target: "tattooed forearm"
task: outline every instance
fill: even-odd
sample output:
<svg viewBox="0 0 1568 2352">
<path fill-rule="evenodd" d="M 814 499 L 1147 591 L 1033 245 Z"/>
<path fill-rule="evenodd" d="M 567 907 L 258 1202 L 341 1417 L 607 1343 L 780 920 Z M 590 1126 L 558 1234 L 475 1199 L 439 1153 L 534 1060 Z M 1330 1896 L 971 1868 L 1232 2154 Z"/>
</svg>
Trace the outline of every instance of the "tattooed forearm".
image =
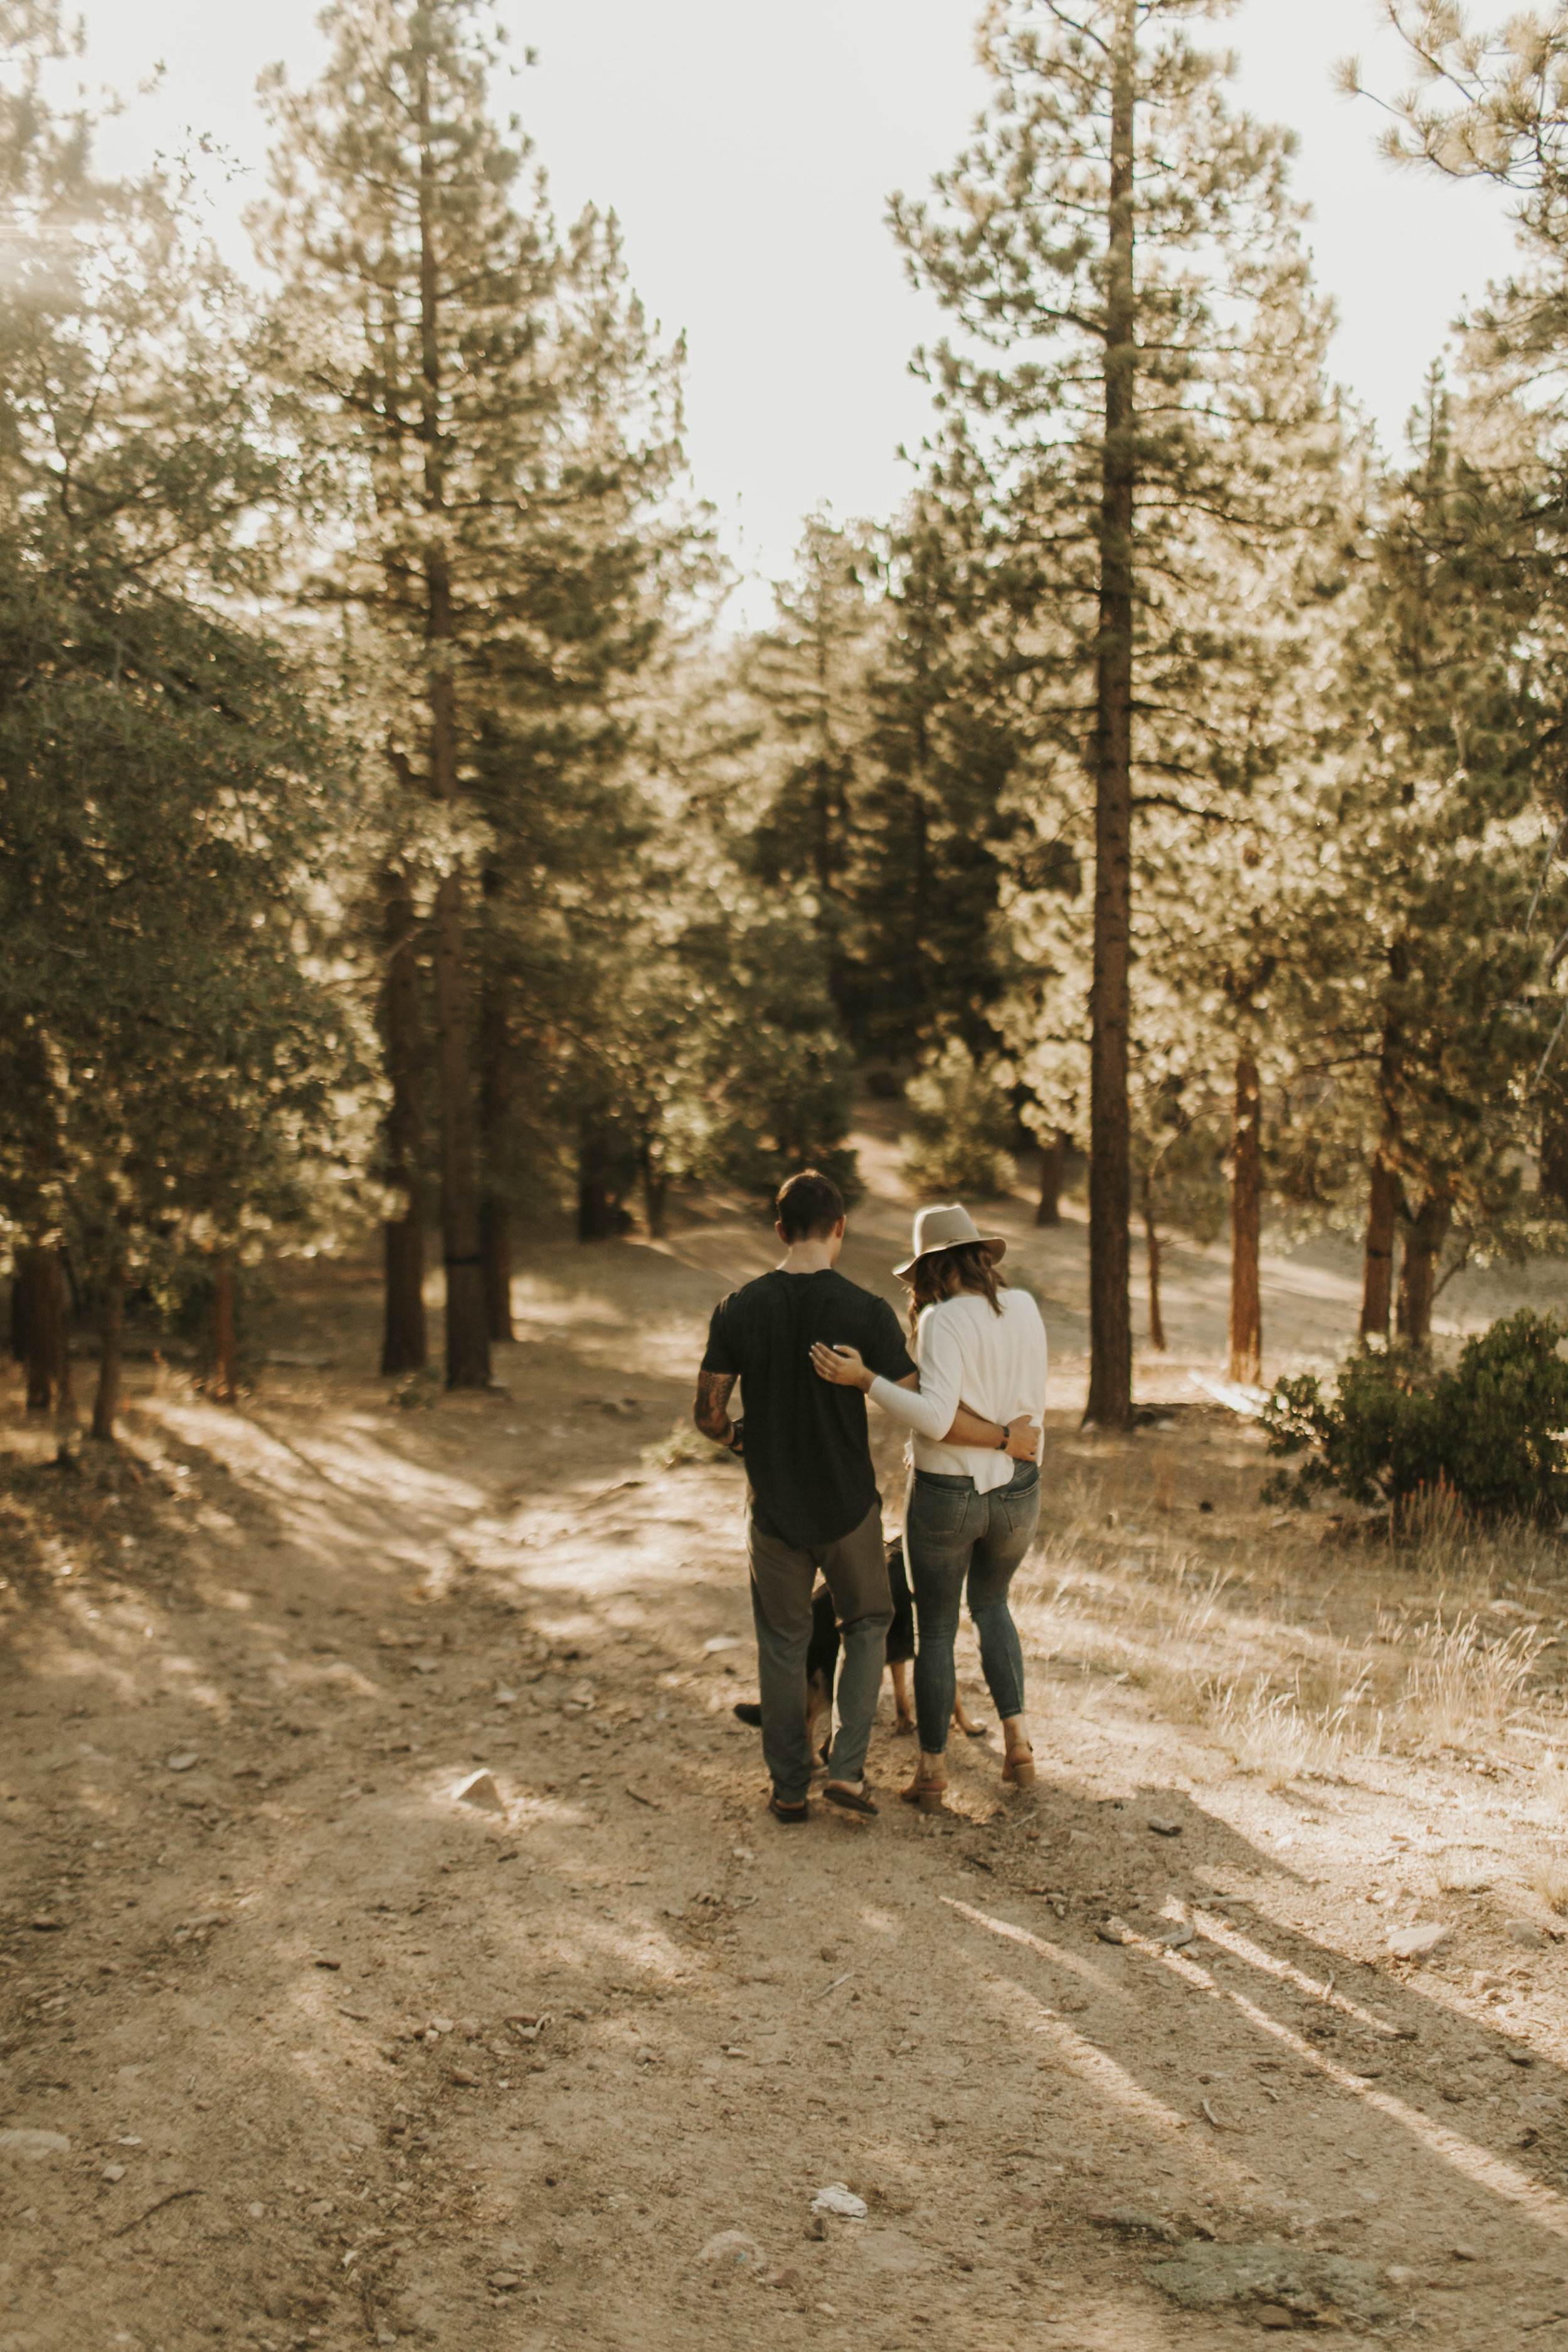
<svg viewBox="0 0 1568 2352">
<path fill-rule="evenodd" d="M 727 1409 L 727 1401 L 735 1384 L 735 1376 L 700 1371 L 693 1410 L 693 1420 L 700 1430 L 717 1443 L 730 1443 L 732 1426 Z"/>
</svg>

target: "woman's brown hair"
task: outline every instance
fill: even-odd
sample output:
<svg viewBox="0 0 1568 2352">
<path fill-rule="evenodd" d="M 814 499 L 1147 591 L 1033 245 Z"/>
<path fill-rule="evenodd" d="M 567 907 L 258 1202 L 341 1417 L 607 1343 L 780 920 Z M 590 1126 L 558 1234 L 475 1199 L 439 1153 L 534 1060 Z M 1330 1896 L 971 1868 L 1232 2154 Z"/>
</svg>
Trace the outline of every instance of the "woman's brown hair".
<svg viewBox="0 0 1568 2352">
<path fill-rule="evenodd" d="M 917 1259 L 907 1278 L 912 1294 L 908 1323 L 912 1336 L 916 1332 L 921 1313 L 925 1307 L 941 1303 L 962 1292 L 984 1297 L 995 1315 L 1002 1316 L 998 1294 L 1002 1286 L 991 1252 L 981 1244 L 969 1243 L 935 1252 Z"/>
</svg>

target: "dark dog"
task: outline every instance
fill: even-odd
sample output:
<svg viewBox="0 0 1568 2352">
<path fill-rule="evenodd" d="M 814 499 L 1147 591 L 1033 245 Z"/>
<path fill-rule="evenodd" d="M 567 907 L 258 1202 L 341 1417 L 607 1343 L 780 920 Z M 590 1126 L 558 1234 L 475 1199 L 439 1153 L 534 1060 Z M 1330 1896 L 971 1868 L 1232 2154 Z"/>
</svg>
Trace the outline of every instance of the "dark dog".
<svg viewBox="0 0 1568 2352">
<path fill-rule="evenodd" d="M 915 1654 L 914 1608 L 901 1539 L 894 1539 L 887 1545 L 887 1563 L 895 1614 L 887 1637 L 886 1660 L 891 1676 L 896 1707 L 895 1734 L 910 1736 L 916 1728 L 911 1701 L 910 1667 Z M 815 1734 L 825 1715 L 830 1723 L 840 1640 L 833 1601 L 826 1585 L 819 1585 L 813 1596 L 813 1627 L 806 1657 L 806 1719 L 811 1744 L 826 1764 L 829 1742 L 826 1738 L 819 1746 Z M 984 1737 L 984 1727 L 969 1719 L 960 1698 L 955 1699 L 953 1721 L 971 1738 Z M 761 1727 L 761 1707 L 754 1702 L 739 1702 L 732 1710 L 739 1720 L 753 1727 Z"/>
</svg>

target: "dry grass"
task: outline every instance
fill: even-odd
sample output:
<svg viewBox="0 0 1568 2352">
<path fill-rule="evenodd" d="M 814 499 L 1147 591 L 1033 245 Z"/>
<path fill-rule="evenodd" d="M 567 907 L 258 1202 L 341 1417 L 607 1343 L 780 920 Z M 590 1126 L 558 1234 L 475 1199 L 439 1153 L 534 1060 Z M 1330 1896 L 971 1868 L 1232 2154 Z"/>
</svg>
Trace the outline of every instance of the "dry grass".
<svg viewBox="0 0 1568 2352">
<path fill-rule="evenodd" d="M 1227 1547 L 1228 1559 L 1178 1536 L 1175 1469 L 1155 1460 L 1143 1498 L 1107 1525 L 1104 1488 L 1079 1479 L 1058 1492 L 1051 1535 L 1016 1589 L 1016 1610 L 1026 1645 L 1041 1657 L 1137 1685 L 1164 1718 L 1207 1727 L 1245 1770 L 1275 1786 L 1340 1772 L 1351 1759 L 1393 1750 L 1481 1749 L 1500 1741 L 1526 1713 L 1543 1729 L 1549 1721 L 1532 1697 L 1544 1634 L 1500 1612 L 1499 1592 L 1557 1598 L 1562 1567 L 1554 1549 L 1531 1530 L 1478 1531 L 1446 1493 L 1423 1498 L 1394 1541 L 1330 1553 L 1313 1522 L 1275 1523 L 1252 1545 Z M 1568 1771 L 1542 1772 L 1548 1805 L 1568 1817 Z"/>
<path fill-rule="evenodd" d="M 1531 1880 L 1533 1889 L 1553 1913 L 1561 1916 L 1568 1913 L 1568 1862 L 1557 1855 L 1544 1854 L 1539 1858 Z"/>
<path fill-rule="evenodd" d="M 1238 1770 L 1261 1776 L 1268 1789 L 1279 1789 L 1301 1777 L 1324 1777 L 1337 1772 L 1344 1757 L 1354 1710 L 1354 1693 L 1337 1706 L 1305 1712 L 1293 1694 L 1255 1687 L 1245 1693 L 1235 1686 L 1215 1696 L 1207 1715 L 1212 1729 L 1231 1748 Z"/>
<path fill-rule="evenodd" d="M 1440 1747 L 1467 1746 L 1500 1734 L 1524 1697 L 1544 1640 L 1534 1627 L 1521 1627 L 1502 1637 L 1490 1636 L 1474 1615 L 1445 1624 L 1440 1614 L 1415 1637 L 1398 1717 L 1405 1738 Z"/>
</svg>

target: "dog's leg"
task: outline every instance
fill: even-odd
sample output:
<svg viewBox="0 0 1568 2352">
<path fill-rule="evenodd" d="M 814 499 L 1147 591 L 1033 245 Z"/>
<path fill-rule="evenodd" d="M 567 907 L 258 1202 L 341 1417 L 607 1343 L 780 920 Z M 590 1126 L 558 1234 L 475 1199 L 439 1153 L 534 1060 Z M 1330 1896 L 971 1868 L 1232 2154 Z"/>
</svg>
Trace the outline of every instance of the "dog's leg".
<svg viewBox="0 0 1568 2352">
<path fill-rule="evenodd" d="M 910 1686 L 910 1661 L 900 1660 L 889 1664 L 889 1670 L 892 1682 L 896 1710 L 895 1733 L 900 1736 L 912 1734 L 915 1729 L 915 1719 L 912 1707 Z"/>
<path fill-rule="evenodd" d="M 970 1738 L 980 1738 L 984 1736 L 985 1727 L 971 1718 L 965 1710 L 961 1693 L 955 1696 L 953 1713 L 953 1722 L 960 1730 Z"/>
<path fill-rule="evenodd" d="M 832 1696 L 826 1675 L 818 1671 L 808 1678 L 806 1699 L 806 1727 L 808 1745 L 825 1765 L 827 1760 L 831 1736 Z M 827 1732 L 818 1746 L 817 1727 L 826 1714 L 827 1720 Z"/>
</svg>

